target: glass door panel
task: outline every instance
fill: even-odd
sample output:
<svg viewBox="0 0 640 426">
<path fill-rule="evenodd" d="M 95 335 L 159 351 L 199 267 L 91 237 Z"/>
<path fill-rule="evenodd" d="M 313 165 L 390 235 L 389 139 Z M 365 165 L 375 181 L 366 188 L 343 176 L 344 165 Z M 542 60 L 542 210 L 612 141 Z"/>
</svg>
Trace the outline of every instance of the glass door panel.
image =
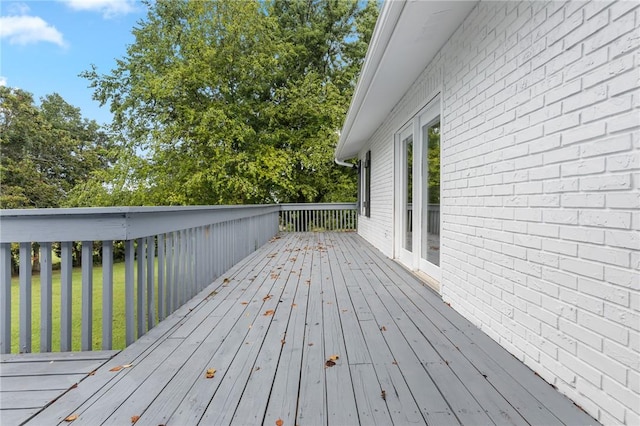
<svg viewBox="0 0 640 426">
<path fill-rule="evenodd" d="M 428 125 L 424 125 L 421 130 L 422 134 L 422 198 L 421 221 L 421 258 L 439 267 L 440 263 L 440 123 L 438 119 Z"/>
<path fill-rule="evenodd" d="M 405 172 L 403 175 L 403 190 L 404 194 L 403 207 L 403 232 L 402 236 L 403 240 L 403 248 L 412 253 L 413 209 L 413 136 L 412 134 L 402 140 L 402 147 Z"/>
</svg>

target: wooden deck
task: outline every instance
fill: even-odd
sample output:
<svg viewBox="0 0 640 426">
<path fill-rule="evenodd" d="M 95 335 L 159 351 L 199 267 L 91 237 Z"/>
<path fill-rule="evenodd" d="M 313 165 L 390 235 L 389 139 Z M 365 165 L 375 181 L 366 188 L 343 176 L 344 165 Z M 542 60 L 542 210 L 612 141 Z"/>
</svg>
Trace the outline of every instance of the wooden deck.
<svg viewBox="0 0 640 426">
<path fill-rule="evenodd" d="M 73 425 L 127 425 L 138 418 L 136 425 L 188 425 L 239 424 L 293 425 L 518 424 L 595 424 L 592 419 L 444 303 L 413 276 L 352 233 L 289 233 L 273 240 L 239 264 L 163 322 L 30 419 L 29 424 L 70 424 L 63 420 L 70 415 L 78 416 Z M 215 369 L 212 379 L 205 377 L 208 369 Z M 129 366 L 114 372 L 109 369 L 122 365 Z M 3 376 L 0 386 L 8 386 Z"/>
</svg>

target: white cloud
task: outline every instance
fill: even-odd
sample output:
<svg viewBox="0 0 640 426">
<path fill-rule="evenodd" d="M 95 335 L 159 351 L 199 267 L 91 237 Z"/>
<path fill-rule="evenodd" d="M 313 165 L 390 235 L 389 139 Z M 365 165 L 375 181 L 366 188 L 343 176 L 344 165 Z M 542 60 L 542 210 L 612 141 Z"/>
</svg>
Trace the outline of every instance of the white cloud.
<svg viewBox="0 0 640 426">
<path fill-rule="evenodd" d="M 111 18 L 118 15 L 124 15 L 135 11 L 135 0 L 63 0 L 68 6 L 75 10 L 102 12 L 104 18 Z"/>
<path fill-rule="evenodd" d="M 7 39 L 10 44 L 24 45 L 41 42 L 49 42 L 64 47 L 66 46 L 63 36 L 55 27 L 49 24 L 40 17 L 30 16 L 2 16 L 0 19 L 0 39 Z"/>
<path fill-rule="evenodd" d="M 25 3 L 21 3 L 15 2 L 17 3 L 10 3 L 8 6 L 8 11 L 10 15 L 27 15 L 30 10 L 29 6 Z"/>
<path fill-rule="evenodd" d="M 6 86 L 7 84 L 7 78 L 3 76 L 0 76 L 0 86 Z"/>
</svg>

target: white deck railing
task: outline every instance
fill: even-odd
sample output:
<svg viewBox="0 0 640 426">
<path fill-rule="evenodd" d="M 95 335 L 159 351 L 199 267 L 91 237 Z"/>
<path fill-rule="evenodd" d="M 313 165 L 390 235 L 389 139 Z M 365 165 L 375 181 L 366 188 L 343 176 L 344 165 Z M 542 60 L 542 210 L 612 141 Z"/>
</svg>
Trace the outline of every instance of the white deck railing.
<svg viewBox="0 0 640 426">
<path fill-rule="evenodd" d="M 12 311 L 18 309 L 19 335 L 19 352 L 32 352 L 32 251 L 34 243 L 40 246 L 40 352 L 72 351 L 72 292 L 73 286 L 72 269 L 74 244 L 81 243 L 81 350 L 93 350 L 93 268 L 97 246 L 101 252 L 102 264 L 102 349 L 112 349 L 114 304 L 113 289 L 114 246 L 124 246 L 125 292 L 124 300 L 126 345 L 130 344 L 203 289 L 239 261 L 265 243 L 280 231 L 354 230 L 356 226 L 355 203 L 338 204 L 307 204 L 193 207 L 134 207 L 55 209 L 0 210 L 0 353 L 10 353 L 12 348 Z M 59 244 L 60 260 L 60 348 L 52 348 L 53 299 L 52 247 Z M 12 300 L 12 244 L 19 246 L 19 304 Z"/>
</svg>

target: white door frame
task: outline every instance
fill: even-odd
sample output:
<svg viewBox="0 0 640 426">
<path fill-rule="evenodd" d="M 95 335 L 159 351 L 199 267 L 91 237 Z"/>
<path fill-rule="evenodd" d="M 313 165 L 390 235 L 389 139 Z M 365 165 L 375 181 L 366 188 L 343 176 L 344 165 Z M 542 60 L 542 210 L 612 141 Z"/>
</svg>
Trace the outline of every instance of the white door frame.
<svg viewBox="0 0 640 426">
<path fill-rule="evenodd" d="M 422 230 L 422 222 L 423 198 L 427 195 L 423 187 L 426 180 L 426 165 L 422 160 L 425 155 L 425 143 L 422 136 L 422 127 L 433 124 L 441 115 L 441 106 L 439 94 L 433 99 L 404 125 L 394 136 L 394 171 L 394 195 L 394 252 L 395 258 L 412 270 L 420 270 L 438 281 L 442 280 L 440 267 L 427 261 L 422 254 L 421 236 L 426 234 L 426 230 Z M 407 169 L 405 165 L 406 158 L 403 142 L 409 135 L 413 135 L 413 153 L 412 172 L 413 176 L 412 195 L 412 251 L 405 249 L 404 243 L 407 213 L 405 209 Z M 440 226 L 442 221 L 442 215 L 440 215 Z"/>
</svg>

